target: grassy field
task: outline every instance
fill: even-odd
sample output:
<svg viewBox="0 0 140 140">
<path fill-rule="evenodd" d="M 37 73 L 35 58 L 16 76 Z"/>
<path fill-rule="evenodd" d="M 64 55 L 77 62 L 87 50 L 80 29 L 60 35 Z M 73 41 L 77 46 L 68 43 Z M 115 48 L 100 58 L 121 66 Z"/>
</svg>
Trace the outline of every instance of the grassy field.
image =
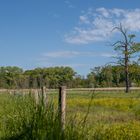
<svg viewBox="0 0 140 140">
<path fill-rule="evenodd" d="M 62 132 L 59 123 L 56 118 L 57 118 L 57 105 L 58 93 L 50 93 L 49 98 L 50 102 L 47 108 L 40 104 L 37 107 L 31 97 L 27 96 L 16 95 L 0 94 L 0 139 L 35 139 L 39 140 L 50 139 L 69 139 L 76 140 L 80 139 L 103 140 L 140 140 L 140 92 L 132 92 L 128 94 L 124 93 L 116 92 L 78 92 L 68 91 L 67 94 L 67 113 L 66 118 L 67 122 L 65 135 Z"/>
</svg>

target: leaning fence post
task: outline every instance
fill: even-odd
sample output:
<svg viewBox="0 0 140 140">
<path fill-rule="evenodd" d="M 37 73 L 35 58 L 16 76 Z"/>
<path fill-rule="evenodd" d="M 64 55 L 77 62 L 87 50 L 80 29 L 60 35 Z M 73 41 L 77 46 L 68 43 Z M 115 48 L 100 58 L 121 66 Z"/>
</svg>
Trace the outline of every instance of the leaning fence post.
<svg viewBox="0 0 140 140">
<path fill-rule="evenodd" d="M 66 108 L 66 86 L 61 86 L 59 89 L 59 100 L 58 101 L 59 109 L 60 121 L 62 129 L 63 131 L 65 128 L 65 122 Z"/>
</svg>

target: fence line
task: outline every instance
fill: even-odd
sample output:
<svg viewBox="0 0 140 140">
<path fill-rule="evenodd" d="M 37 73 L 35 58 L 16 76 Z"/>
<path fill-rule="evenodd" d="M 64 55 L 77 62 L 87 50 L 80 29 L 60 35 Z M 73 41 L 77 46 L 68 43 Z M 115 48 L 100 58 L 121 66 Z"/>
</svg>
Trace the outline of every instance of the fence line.
<svg viewBox="0 0 140 140">
<path fill-rule="evenodd" d="M 125 87 L 109 87 L 105 88 L 77 88 L 65 89 L 68 91 L 125 91 Z M 12 94 L 13 93 L 17 92 L 22 93 L 26 93 L 24 94 L 31 92 L 29 91 L 33 92 L 40 91 L 40 89 L 0 89 L 0 93 L 2 93 L 7 92 Z M 59 90 L 57 89 L 50 89 L 44 88 L 46 89 L 41 89 L 44 90 L 46 92 L 56 92 Z M 130 87 L 130 90 L 133 91 L 139 91 L 140 89 L 140 87 Z"/>
<path fill-rule="evenodd" d="M 125 91 L 125 87 L 121 87 L 117 88 L 119 87 L 103 88 L 80 88 L 66 89 L 66 86 L 61 86 L 59 89 L 58 106 L 58 112 L 60 120 L 62 130 L 66 129 L 65 128 L 66 116 L 66 92 L 69 91 Z M 23 95 L 27 93 L 29 94 L 30 93 L 34 95 L 37 105 L 38 104 L 40 99 L 42 99 L 38 96 L 41 96 L 43 100 L 43 104 L 44 102 L 46 106 L 48 101 L 47 95 L 50 91 L 52 92 L 57 91 L 58 93 L 58 89 L 48 89 L 45 87 L 40 88 L 42 89 L 0 89 L 0 93 L 3 92 L 9 93 L 12 94 L 18 94 L 18 93 L 22 95 L 23 92 Z M 140 88 L 140 87 L 131 87 L 130 90 L 134 91 L 138 90 L 139 92 Z"/>
</svg>

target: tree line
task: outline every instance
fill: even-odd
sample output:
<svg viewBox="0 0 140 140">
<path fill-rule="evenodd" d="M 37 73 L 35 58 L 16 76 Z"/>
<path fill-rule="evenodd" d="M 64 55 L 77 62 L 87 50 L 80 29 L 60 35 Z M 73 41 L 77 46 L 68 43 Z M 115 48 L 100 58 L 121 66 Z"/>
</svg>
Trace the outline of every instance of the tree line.
<svg viewBox="0 0 140 140">
<path fill-rule="evenodd" d="M 89 81 L 89 86 L 94 87 L 125 87 L 126 83 L 125 82 L 126 79 L 125 74 L 124 67 L 119 65 L 113 66 L 109 65 L 107 66 L 100 67 L 96 67 L 88 74 L 87 79 L 87 81 Z M 130 88 L 132 86 L 140 86 L 140 66 L 136 63 L 134 63 L 129 66 L 129 84 Z M 93 85 L 90 85 L 91 84 L 93 83 Z"/>
<path fill-rule="evenodd" d="M 85 77 L 78 74 L 70 67 L 57 67 L 41 68 L 37 68 L 30 70 L 25 70 L 25 71 L 21 68 L 17 67 L 13 67 L 9 66 L 5 67 L 0 67 L 0 88 L 18 88 L 22 89 L 27 88 L 42 88 L 40 87 L 45 86 L 48 88 L 57 88 L 61 85 L 65 85 L 69 88 L 83 88 L 104 87 L 120 87 L 125 86 L 125 74 L 124 67 L 119 65 L 111 66 L 113 65 L 109 65 L 105 66 L 102 66 L 93 68 L 89 74 Z M 131 64 L 129 71 L 130 85 L 131 86 L 140 86 L 140 66 L 136 63 Z"/>
</svg>

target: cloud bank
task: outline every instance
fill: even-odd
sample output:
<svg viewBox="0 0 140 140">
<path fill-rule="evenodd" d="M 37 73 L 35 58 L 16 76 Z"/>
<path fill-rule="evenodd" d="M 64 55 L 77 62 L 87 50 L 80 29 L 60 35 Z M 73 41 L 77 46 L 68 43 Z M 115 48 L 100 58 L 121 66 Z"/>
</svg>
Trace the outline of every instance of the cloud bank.
<svg viewBox="0 0 140 140">
<path fill-rule="evenodd" d="M 103 52 L 102 53 L 96 52 L 91 52 L 85 51 L 87 52 L 75 51 L 55 51 L 57 52 L 53 51 L 55 52 L 50 52 L 42 54 L 43 57 L 46 58 L 68 58 L 79 57 L 83 56 L 81 57 L 98 57 L 96 56 L 103 57 L 113 57 L 115 54 Z"/>
<path fill-rule="evenodd" d="M 100 41 L 104 41 L 110 38 L 113 34 L 111 31 L 114 27 L 119 26 L 120 22 L 126 29 L 130 29 L 128 30 L 134 32 L 139 32 L 140 30 L 140 9 L 129 9 L 127 10 L 114 8 L 114 9 L 99 8 L 95 10 L 93 9 L 88 9 L 88 11 L 83 13 L 84 14 L 79 17 L 79 23 L 77 27 L 74 27 L 73 31 L 65 36 L 65 40 L 67 43 L 78 44 L 85 44 L 92 43 Z"/>
</svg>

